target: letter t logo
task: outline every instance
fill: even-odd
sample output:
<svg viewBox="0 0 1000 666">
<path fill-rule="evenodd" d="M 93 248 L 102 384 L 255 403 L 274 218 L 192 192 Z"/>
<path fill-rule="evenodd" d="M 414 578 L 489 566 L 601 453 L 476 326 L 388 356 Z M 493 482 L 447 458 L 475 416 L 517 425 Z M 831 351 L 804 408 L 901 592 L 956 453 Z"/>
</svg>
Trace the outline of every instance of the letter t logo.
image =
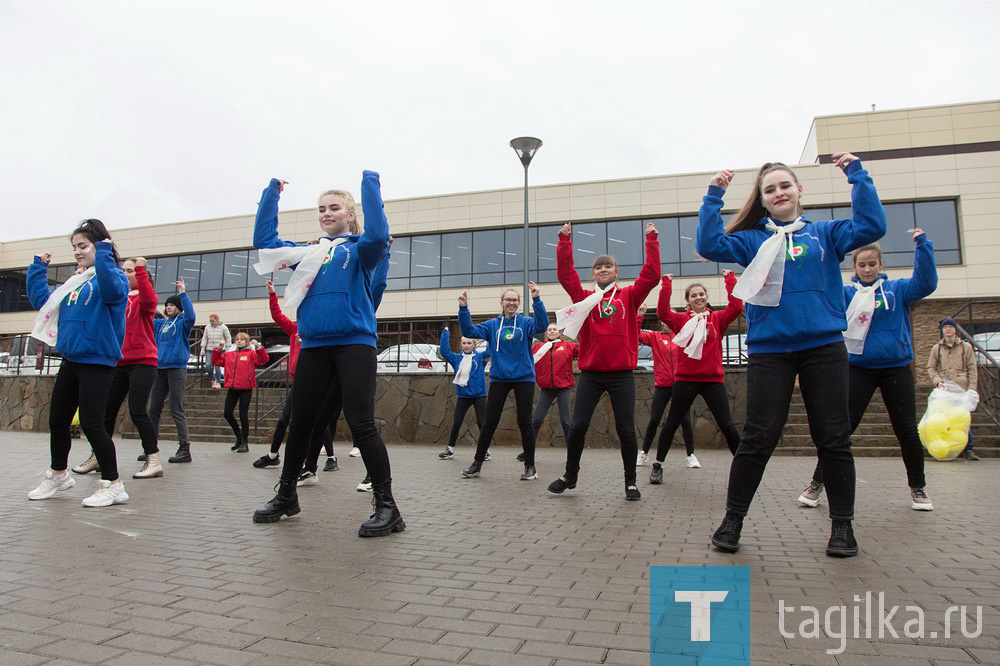
<svg viewBox="0 0 1000 666">
<path fill-rule="evenodd" d="M 728 595 L 728 591 L 683 591 L 679 590 L 674 592 L 674 602 L 691 603 L 691 641 L 710 641 L 711 635 L 710 607 L 712 602 L 723 602 Z"/>
</svg>

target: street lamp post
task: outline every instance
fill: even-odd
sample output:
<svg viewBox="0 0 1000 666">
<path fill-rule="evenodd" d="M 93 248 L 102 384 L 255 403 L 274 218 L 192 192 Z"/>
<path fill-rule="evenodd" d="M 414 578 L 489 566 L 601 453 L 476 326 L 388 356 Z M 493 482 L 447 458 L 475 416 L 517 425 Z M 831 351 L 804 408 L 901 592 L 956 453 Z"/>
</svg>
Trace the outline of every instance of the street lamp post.
<svg viewBox="0 0 1000 666">
<path fill-rule="evenodd" d="M 530 316 L 531 310 L 531 299 L 528 285 L 529 281 L 529 218 L 528 195 L 528 168 L 533 157 L 542 144 L 540 139 L 532 137 L 519 137 L 510 141 L 510 146 L 514 149 L 524 168 L 524 248 L 523 259 L 524 265 L 523 282 L 523 300 L 525 316 Z"/>
</svg>

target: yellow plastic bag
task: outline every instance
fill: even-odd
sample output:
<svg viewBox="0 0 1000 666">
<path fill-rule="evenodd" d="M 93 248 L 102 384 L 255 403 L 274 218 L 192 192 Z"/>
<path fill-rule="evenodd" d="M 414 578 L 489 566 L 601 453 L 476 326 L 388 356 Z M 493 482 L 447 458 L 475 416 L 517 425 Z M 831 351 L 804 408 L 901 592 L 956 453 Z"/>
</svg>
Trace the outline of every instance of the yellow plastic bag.
<svg viewBox="0 0 1000 666">
<path fill-rule="evenodd" d="M 952 382 L 945 382 L 946 386 L 934 389 L 928 399 L 928 408 L 918 424 L 918 431 L 922 444 L 934 458 L 940 460 L 951 460 L 958 456 L 967 445 L 969 429 L 971 424 L 971 412 L 978 404 L 978 394 L 974 391 L 965 391 Z"/>
<path fill-rule="evenodd" d="M 77 410 L 71 422 L 71 426 L 78 426 L 80 425 L 79 416 L 79 410 Z"/>
</svg>

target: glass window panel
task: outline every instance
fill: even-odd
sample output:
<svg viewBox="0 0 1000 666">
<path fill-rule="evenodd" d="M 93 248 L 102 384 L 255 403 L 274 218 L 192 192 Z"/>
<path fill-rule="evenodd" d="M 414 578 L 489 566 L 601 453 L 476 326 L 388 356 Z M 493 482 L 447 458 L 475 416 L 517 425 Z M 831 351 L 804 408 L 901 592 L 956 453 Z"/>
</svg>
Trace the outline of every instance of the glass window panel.
<svg viewBox="0 0 1000 666">
<path fill-rule="evenodd" d="M 538 268 L 543 271 L 549 270 L 554 271 L 556 268 L 556 250 L 558 243 L 558 226 L 544 226 L 537 230 L 538 239 L 540 244 L 537 249 L 537 254 Z"/>
<path fill-rule="evenodd" d="M 248 254 L 247 283 L 249 288 L 255 289 L 254 294 L 259 293 L 256 288 L 265 289 L 266 296 L 266 290 L 265 283 L 268 279 L 272 279 L 273 273 L 260 274 L 253 268 L 253 264 L 258 261 L 257 252 L 252 250 Z M 248 297 L 252 297 L 250 291 L 248 291 Z M 277 273 L 287 272 L 283 269 Z"/>
<path fill-rule="evenodd" d="M 679 275 L 681 274 L 681 267 L 680 263 L 666 263 L 662 265 L 662 274 L 664 275 L 668 274 Z"/>
<path fill-rule="evenodd" d="M 505 271 L 523 271 L 524 267 L 523 257 L 524 253 L 524 232 L 523 228 L 513 228 L 504 230 L 504 247 L 503 245 L 504 262 L 502 265 Z"/>
<path fill-rule="evenodd" d="M 660 243 L 661 262 L 665 265 L 669 263 L 675 263 L 679 261 L 679 236 L 677 218 L 656 218 L 644 220 L 642 224 L 643 228 L 647 222 L 651 222 L 656 226 Z"/>
<path fill-rule="evenodd" d="M 294 272 L 290 269 L 282 269 L 272 273 L 270 278 L 276 286 L 282 286 L 287 285 Z"/>
<path fill-rule="evenodd" d="M 236 289 L 245 287 L 247 282 L 248 252 L 245 250 L 229 251 L 225 253 L 224 263 L 223 284 L 223 289 Z"/>
<path fill-rule="evenodd" d="M 503 285 L 503 273 L 473 273 L 473 286 L 480 286 Z"/>
<path fill-rule="evenodd" d="M 695 242 L 698 220 L 697 216 L 685 216 L 678 218 L 678 233 L 679 259 L 682 263 L 686 263 L 698 260 L 699 256 L 695 250 Z"/>
<path fill-rule="evenodd" d="M 388 276 L 391 278 L 409 278 L 409 274 L 411 240 L 409 237 L 395 238 L 390 250 L 390 255 L 389 262 L 390 264 Z"/>
<path fill-rule="evenodd" d="M 472 234 L 467 232 L 445 234 L 441 235 L 441 275 L 458 275 L 471 274 L 472 268 Z"/>
<path fill-rule="evenodd" d="M 540 284 L 545 283 L 557 283 L 558 281 L 556 270 L 539 270 L 536 274 L 535 281 Z"/>
<path fill-rule="evenodd" d="M 440 236 L 435 234 L 411 237 L 410 276 L 436 276 L 440 274 Z"/>
<path fill-rule="evenodd" d="M 804 210 L 804 216 L 811 221 L 824 221 L 834 219 L 838 219 L 834 217 L 831 207 L 821 207 L 815 208 L 809 207 Z M 849 208 L 848 213 L 847 217 L 849 217 Z"/>
<path fill-rule="evenodd" d="M 629 265 L 619 265 L 619 279 L 624 280 L 633 280 L 637 278 L 641 269 L 641 266 Z"/>
<path fill-rule="evenodd" d="M 179 257 L 175 256 L 157 257 L 155 278 L 156 286 L 156 293 L 161 296 L 168 296 L 173 295 L 176 291 L 175 283 L 177 279 L 178 271 Z"/>
<path fill-rule="evenodd" d="M 954 200 L 944 201 L 918 202 L 914 204 L 915 220 L 914 226 L 923 229 L 929 238 L 933 240 L 936 250 L 958 250 L 960 246 L 958 232 L 956 205 Z"/>
<path fill-rule="evenodd" d="M 524 276 L 522 271 L 509 271 L 505 273 L 505 284 L 519 288 L 523 286 L 524 280 Z M 529 281 L 531 278 L 530 273 L 529 275 Z"/>
<path fill-rule="evenodd" d="M 538 269 L 538 227 L 529 227 L 529 270 L 533 271 Z"/>
<path fill-rule="evenodd" d="M 681 276 L 700 276 L 719 275 L 718 265 L 714 262 L 701 261 L 703 262 L 685 262 L 681 264 Z"/>
<path fill-rule="evenodd" d="M 408 289 L 409 278 L 389 278 L 387 281 L 387 285 L 386 290 L 389 291 L 404 290 Z M 394 241 L 394 246 L 397 241 Z"/>
<path fill-rule="evenodd" d="M 575 266 L 579 269 L 586 267 L 588 276 L 591 275 L 593 262 L 596 257 L 607 252 L 606 223 L 586 223 L 573 225 L 572 236 Z"/>
<path fill-rule="evenodd" d="M 913 203 L 895 203 L 884 205 L 887 217 L 887 233 L 879 242 L 885 252 L 904 251 L 913 250 L 912 234 L 906 232 L 915 227 Z"/>
<path fill-rule="evenodd" d="M 503 230 L 475 231 L 473 239 L 473 275 L 501 272 L 504 268 L 503 255 Z M 487 282 L 481 284 L 498 284 L 501 282 Z"/>
<path fill-rule="evenodd" d="M 199 291 L 198 296 L 199 300 L 206 301 L 221 300 L 222 296 L 221 290 L 215 289 L 209 290 L 203 289 Z"/>
<path fill-rule="evenodd" d="M 178 279 L 183 279 L 185 283 L 185 287 L 187 291 L 195 292 L 199 291 L 200 287 L 201 266 L 202 262 L 201 255 L 184 255 L 179 258 Z"/>
<path fill-rule="evenodd" d="M 429 277 L 410 277 L 410 289 L 437 289 L 440 285 L 440 278 L 437 276 L 433 276 Z"/>
<path fill-rule="evenodd" d="M 222 300 L 240 300 L 246 298 L 246 287 L 239 288 L 223 289 L 222 292 Z"/>
<path fill-rule="evenodd" d="M 620 266 L 630 265 L 635 266 L 640 266 L 644 263 L 645 240 L 643 232 L 645 224 L 641 220 L 612 221 L 606 224 L 607 243 L 608 253 L 616 259 Z"/>
<path fill-rule="evenodd" d="M 472 274 L 463 274 L 461 275 L 445 275 L 441 277 L 441 288 L 466 288 L 472 284 Z"/>
<path fill-rule="evenodd" d="M 831 210 L 831 219 L 848 219 L 852 218 L 852 206 L 840 206 L 838 207 L 833 207 Z"/>
<path fill-rule="evenodd" d="M 266 286 L 253 286 L 247 288 L 247 298 L 267 298 L 268 294 Z"/>
<path fill-rule="evenodd" d="M 939 265 L 958 265 L 962 263 L 961 253 L 960 250 L 949 250 L 937 251 L 936 249 L 935 254 L 936 263 Z"/>
</svg>

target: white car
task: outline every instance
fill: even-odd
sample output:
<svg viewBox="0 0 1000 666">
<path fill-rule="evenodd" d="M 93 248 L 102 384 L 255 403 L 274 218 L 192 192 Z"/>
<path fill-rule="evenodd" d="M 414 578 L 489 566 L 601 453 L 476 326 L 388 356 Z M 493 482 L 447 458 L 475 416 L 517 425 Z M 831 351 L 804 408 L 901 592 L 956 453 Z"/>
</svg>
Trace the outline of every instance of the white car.
<svg viewBox="0 0 1000 666">
<path fill-rule="evenodd" d="M 416 344 L 398 345 L 387 348 L 379 353 L 377 359 L 377 373 L 444 373 L 449 371 L 448 363 L 440 358 L 438 345 L 420 343 Z"/>
</svg>

